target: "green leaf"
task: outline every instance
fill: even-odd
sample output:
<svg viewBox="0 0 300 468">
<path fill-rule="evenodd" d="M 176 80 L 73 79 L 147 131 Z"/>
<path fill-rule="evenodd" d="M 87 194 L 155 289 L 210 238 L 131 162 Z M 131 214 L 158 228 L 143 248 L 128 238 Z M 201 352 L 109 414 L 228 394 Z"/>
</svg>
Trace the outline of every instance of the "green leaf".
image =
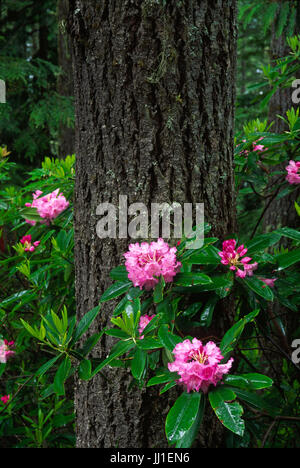
<svg viewBox="0 0 300 468">
<path fill-rule="evenodd" d="M 291 251 L 287 253 L 285 253 L 275 256 L 275 260 L 276 260 L 279 266 L 278 270 L 281 270 L 287 268 L 300 261 L 300 249 L 296 249 Z"/>
<path fill-rule="evenodd" d="M 182 315 L 183 317 L 187 317 L 191 318 L 198 313 L 202 306 L 202 303 L 200 302 L 196 302 L 192 304 L 184 311 L 183 311 Z"/>
<path fill-rule="evenodd" d="M 163 389 L 160 390 L 159 394 L 161 395 L 177 385 L 177 382 L 175 381 L 171 382 L 170 382 L 166 384 L 163 388 Z"/>
<path fill-rule="evenodd" d="M 38 213 L 36 208 L 32 208 L 28 207 L 23 209 L 20 211 L 21 218 L 22 216 L 25 220 L 26 219 L 33 221 L 40 221 L 41 219 L 40 215 Z"/>
<path fill-rule="evenodd" d="M 130 334 L 129 332 L 126 332 L 121 329 L 117 329 L 113 328 L 114 329 L 106 329 L 104 334 L 122 339 L 127 339 Z M 123 328 L 122 327 L 124 323 L 121 318 L 115 319 L 113 318 L 111 319 L 112 323 L 113 323 L 121 328 Z"/>
<path fill-rule="evenodd" d="M 80 353 L 81 356 L 86 356 L 96 345 L 102 336 L 105 332 L 106 329 L 104 328 L 98 333 L 96 333 L 89 337 L 84 343 L 82 347 L 82 348 L 75 350 Z"/>
<path fill-rule="evenodd" d="M 187 263 L 192 264 L 198 265 L 196 264 L 203 265 L 219 265 L 221 261 L 220 257 L 218 253 L 219 251 L 215 246 L 209 245 L 199 251 L 197 251 L 193 252 L 186 260 L 183 260 Z"/>
<path fill-rule="evenodd" d="M 261 280 L 254 276 L 252 277 L 247 277 L 241 280 L 247 287 L 263 298 L 268 301 L 273 301 L 274 299 L 274 295 L 272 289 L 268 286 Z"/>
<path fill-rule="evenodd" d="M 100 305 L 99 305 L 88 312 L 83 316 L 75 330 L 73 338 L 72 343 L 76 343 L 81 337 L 88 329 L 92 323 L 94 321 L 100 310 Z"/>
<path fill-rule="evenodd" d="M 166 369 L 162 369 L 162 370 L 158 372 L 156 376 L 149 379 L 147 383 L 147 387 L 153 386 L 154 385 L 158 385 L 164 383 L 166 383 L 178 380 L 180 378 L 178 374 L 173 372 L 171 372 Z"/>
<path fill-rule="evenodd" d="M 130 281 L 118 281 L 110 286 L 103 294 L 100 299 L 100 302 L 105 302 L 120 296 L 121 295 L 128 291 L 132 286 L 132 282 Z"/>
<path fill-rule="evenodd" d="M 247 255 L 252 255 L 265 249 L 279 242 L 281 235 L 278 231 L 274 231 L 273 233 L 260 235 L 255 237 L 250 241 L 247 244 L 247 248 L 248 250 Z"/>
<path fill-rule="evenodd" d="M 125 266 L 124 265 L 120 265 L 112 270 L 111 271 L 109 275 L 113 280 L 119 281 L 123 281 L 123 282 L 128 280 L 128 273 Z"/>
<path fill-rule="evenodd" d="M 54 380 L 54 389 L 55 393 L 59 396 L 61 396 L 65 395 L 65 391 L 64 384 L 65 380 L 68 378 L 70 369 L 71 369 L 71 363 L 70 359 L 67 355 L 60 365 L 55 375 Z"/>
<path fill-rule="evenodd" d="M 27 331 L 27 332 L 33 336 L 37 339 L 40 339 L 40 331 L 37 329 L 35 329 L 30 325 L 22 319 L 20 319 L 21 322 L 24 327 Z"/>
<path fill-rule="evenodd" d="M 259 314 L 259 310 L 257 309 L 241 319 L 228 330 L 224 336 L 220 344 L 220 348 L 223 356 L 226 357 L 229 353 L 233 351 L 238 341 L 244 330 L 245 326 L 255 318 Z"/>
<path fill-rule="evenodd" d="M 35 375 L 38 377 L 40 377 L 44 375 L 54 364 L 61 356 L 61 354 L 60 354 L 56 356 L 55 357 L 48 361 L 38 369 Z"/>
<path fill-rule="evenodd" d="M 283 236 L 290 238 L 297 241 L 300 241 L 300 232 L 294 229 L 286 227 L 284 227 L 279 229 L 275 232 L 277 232 Z"/>
<path fill-rule="evenodd" d="M 205 398 L 203 394 L 200 394 L 201 398 L 197 416 L 194 422 L 188 431 L 186 431 L 182 438 L 176 442 L 176 448 L 189 448 L 191 447 L 199 432 L 200 428 L 203 418 L 205 406 Z"/>
<path fill-rule="evenodd" d="M 181 342 L 183 340 L 180 337 L 171 333 L 167 324 L 164 324 L 159 328 L 158 335 L 160 341 L 162 345 L 170 351 L 172 352 L 177 344 Z"/>
<path fill-rule="evenodd" d="M 123 297 L 114 310 L 113 315 L 114 317 L 119 315 L 124 311 L 127 304 L 129 302 L 135 299 L 140 297 L 144 292 L 145 291 L 138 289 L 140 288 L 130 288 L 127 294 Z"/>
<path fill-rule="evenodd" d="M 212 296 L 212 297 L 208 299 L 201 313 L 200 317 L 199 322 L 203 327 L 207 327 L 207 328 L 211 326 L 213 316 L 213 312 L 217 303 L 219 299 L 217 296 Z"/>
<path fill-rule="evenodd" d="M 204 284 L 205 285 L 213 282 L 212 281 L 207 275 L 201 273 L 193 272 L 187 272 L 185 273 L 180 273 L 176 275 L 174 282 L 175 285 L 184 286 L 191 286 Z"/>
<path fill-rule="evenodd" d="M 246 402 L 252 406 L 260 410 L 266 411 L 271 414 L 275 414 L 277 409 L 267 403 L 260 395 L 253 393 L 251 393 L 243 389 L 237 388 L 236 387 L 233 389 L 236 394 L 238 398 Z"/>
<path fill-rule="evenodd" d="M 225 427 L 241 437 L 244 435 L 245 424 L 241 417 L 243 413 L 243 408 L 236 402 L 232 402 L 236 397 L 235 393 L 231 390 L 225 387 L 219 387 L 209 393 L 209 400 L 212 407 L 216 415 L 220 421 Z"/>
<path fill-rule="evenodd" d="M 175 286 L 174 291 L 177 292 L 184 294 L 190 294 L 188 293 L 197 294 L 202 292 L 211 291 L 215 291 L 220 290 L 224 288 L 229 288 L 229 290 L 232 286 L 232 280 L 227 277 L 229 276 L 225 275 L 220 275 L 211 278 L 211 282 L 210 283 L 193 286 L 187 287 L 183 287 Z"/>
<path fill-rule="evenodd" d="M 78 374 L 80 379 L 84 380 L 88 380 L 91 378 L 91 374 L 92 366 L 91 361 L 86 359 L 83 359 L 80 363 L 78 370 Z"/>
<path fill-rule="evenodd" d="M 160 341 L 154 338 L 148 337 L 150 338 L 145 337 L 145 338 L 137 340 L 137 346 L 144 350 L 149 350 L 158 349 L 162 348 L 162 345 Z"/>
<path fill-rule="evenodd" d="M 273 385 L 273 380 L 266 376 L 261 374 L 253 373 L 248 373 L 250 374 L 232 375 L 229 374 L 223 377 L 223 382 L 231 386 L 240 388 L 245 389 L 249 389 L 258 390 L 268 388 Z"/>
<path fill-rule="evenodd" d="M 154 303 L 158 304 L 159 303 L 163 300 L 163 293 L 165 285 L 165 282 L 163 276 L 161 276 L 161 277 L 154 289 L 153 297 Z"/>
<path fill-rule="evenodd" d="M 170 410 L 167 416 L 165 426 L 165 430 L 167 438 L 170 443 L 174 443 L 181 440 L 186 434 L 193 425 L 196 420 L 198 414 L 201 398 L 201 393 L 197 392 L 189 393 L 184 392 L 176 401 L 172 408 Z"/>
<path fill-rule="evenodd" d="M 94 377 L 98 372 L 112 361 L 118 357 L 124 354 L 134 347 L 135 343 L 131 340 L 127 340 L 129 341 L 121 341 L 116 344 L 113 348 L 109 356 L 100 363 L 93 371 L 91 377 Z"/>
<path fill-rule="evenodd" d="M 145 367 L 146 365 L 147 357 L 147 353 L 138 347 L 137 347 L 134 353 L 133 359 L 131 362 L 131 370 L 132 374 L 135 379 L 140 380 L 144 372 Z"/>
<path fill-rule="evenodd" d="M 152 332 L 158 325 L 158 324 L 161 319 L 160 315 L 156 314 L 158 315 L 153 316 L 153 317 L 144 329 L 142 333 L 142 335 L 146 336 L 147 334 Z"/>
</svg>

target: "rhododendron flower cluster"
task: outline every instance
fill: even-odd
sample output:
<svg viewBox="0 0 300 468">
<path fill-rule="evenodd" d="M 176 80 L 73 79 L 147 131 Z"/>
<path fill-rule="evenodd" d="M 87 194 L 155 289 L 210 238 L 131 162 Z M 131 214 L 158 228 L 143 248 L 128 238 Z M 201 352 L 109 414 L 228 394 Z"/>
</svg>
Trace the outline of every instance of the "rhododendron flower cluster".
<svg viewBox="0 0 300 468">
<path fill-rule="evenodd" d="M 7 404 L 10 398 L 10 395 L 5 395 L 1 397 L 1 400 L 3 404 Z"/>
<path fill-rule="evenodd" d="M 26 252 L 33 252 L 35 249 L 40 243 L 40 241 L 36 241 L 32 243 L 32 239 L 31 235 L 27 235 L 23 237 L 22 237 L 20 241 L 24 246 L 25 253 Z"/>
<path fill-rule="evenodd" d="M 44 223 L 48 224 L 58 216 L 62 212 L 69 206 L 69 203 L 63 195 L 64 194 L 59 194 L 59 188 L 53 192 L 49 194 L 42 197 L 41 196 L 43 192 L 38 189 L 33 195 L 33 203 L 26 203 L 25 206 L 30 207 L 36 208 L 38 213 L 41 218 L 45 220 Z M 32 225 L 36 225 L 36 221 L 30 220 L 26 220 L 26 222 Z"/>
<path fill-rule="evenodd" d="M 154 317 L 155 315 L 150 316 L 146 314 L 140 317 L 139 325 L 139 329 L 138 330 L 140 335 L 140 339 L 142 339 L 144 338 L 144 334 L 143 336 L 142 333 L 145 328 Z"/>
<path fill-rule="evenodd" d="M 264 145 L 258 143 L 262 140 L 263 140 L 263 137 L 260 138 L 252 143 L 252 148 L 253 146 L 252 152 L 264 152 L 268 150 Z M 249 150 L 244 150 L 239 153 L 246 156 L 251 152 Z M 248 141 L 246 140 L 242 140 L 243 143 L 245 143 Z"/>
<path fill-rule="evenodd" d="M 232 357 L 226 364 L 219 364 L 223 358 L 220 350 L 215 343 L 211 341 L 204 345 L 195 337 L 191 342 L 188 338 L 175 346 L 173 353 L 175 357 L 175 361 L 168 364 L 169 372 L 177 372 L 180 376 L 179 382 L 186 386 L 188 393 L 192 390 L 200 391 L 207 393 L 209 386 L 212 385 L 216 386 L 218 382 L 222 379 L 223 375 L 228 373 L 232 365 L 233 359 Z"/>
<path fill-rule="evenodd" d="M 270 279 L 266 278 L 258 278 L 262 281 L 268 286 L 272 288 L 274 288 L 275 284 L 275 283 L 277 280 L 277 278 Z"/>
<path fill-rule="evenodd" d="M 162 275 L 166 283 L 171 282 L 181 267 L 181 263 L 177 261 L 176 255 L 177 247 L 171 247 L 162 239 L 158 239 L 158 241 L 149 243 L 145 242 L 133 244 L 129 244 L 129 251 L 124 254 L 126 260 L 125 265 L 128 272 L 128 277 L 133 283 L 135 287 L 145 288 L 147 291 L 155 287 Z"/>
<path fill-rule="evenodd" d="M 6 363 L 8 359 L 12 357 L 15 353 L 15 352 L 10 349 L 13 345 L 14 347 L 14 341 L 0 340 L 0 363 Z"/>
<path fill-rule="evenodd" d="M 287 174 L 286 180 L 291 184 L 299 184 L 300 182 L 300 161 L 298 162 L 291 160 L 290 159 L 289 164 L 286 168 L 288 175 Z"/>
<path fill-rule="evenodd" d="M 221 263 L 224 265 L 230 265 L 230 270 L 235 271 L 237 277 L 244 278 L 248 275 L 248 276 L 252 276 L 255 269 L 257 269 L 258 263 L 256 262 L 249 264 L 252 259 L 251 257 L 243 257 L 247 253 L 247 249 L 242 245 L 236 249 L 236 242 L 234 239 L 230 239 L 223 242 L 222 246 L 223 250 L 219 254 L 221 258 Z"/>
</svg>

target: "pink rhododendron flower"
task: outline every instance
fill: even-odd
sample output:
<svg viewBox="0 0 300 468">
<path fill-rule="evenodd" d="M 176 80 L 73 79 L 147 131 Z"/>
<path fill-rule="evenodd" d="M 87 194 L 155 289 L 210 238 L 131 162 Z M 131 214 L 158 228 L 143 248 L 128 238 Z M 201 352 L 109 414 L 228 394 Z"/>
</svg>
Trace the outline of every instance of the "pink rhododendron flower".
<svg viewBox="0 0 300 468">
<path fill-rule="evenodd" d="M 258 278 L 262 281 L 268 286 L 272 288 L 274 288 L 275 284 L 275 281 L 277 281 L 277 278 L 270 279 L 264 278 Z"/>
<path fill-rule="evenodd" d="M 262 140 L 263 140 L 263 137 L 260 138 L 252 143 L 252 148 L 253 146 L 252 152 L 264 152 L 268 150 L 264 145 L 258 143 Z M 246 156 L 251 152 L 249 150 L 244 150 L 239 153 Z M 243 143 L 245 143 L 248 141 L 246 140 L 242 140 Z"/>
<path fill-rule="evenodd" d="M 128 272 L 128 278 L 133 282 L 134 286 L 149 290 L 155 287 L 162 275 L 166 283 L 171 282 L 181 267 L 181 263 L 177 261 L 176 255 L 177 247 L 171 247 L 162 239 L 158 239 L 158 241 L 149 243 L 146 242 L 133 244 L 129 244 L 129 251 L 124 254 L 126 260 L 125 265 Z"/>
<path fill-rule="evenodd" d="M 26 203 L 25 206 L 30 207 L 36 208 L 39 215 L 44 221 L 40 221 L 49 224 L 54 219 L 69 206 L 69 203 L 63 195 L 64 194 L 59 194 L 59 188 L 53 192 L 49 194 L 42 197 L 41 196 L 43 192 L 37 190 L 33 195 L 33 203 Z M 32 225 L 36 225 L 36 221 L 25 220 L 26 222 Z"/>
<path fill-rule="evenodd" d="M 219 364 L 223 358 L 220 350 L 214 342 L 210 341 L 204 346 L 201 341 L 195 338 L 191 341 L 187 339 L 175 346 L 173 353 L 175 357 L 175 361 L 168 364 L 168 369 L 172 372 L 177 372 L 180 376 L 179 382 L 186 386 L 189 393 L 191 390 L 200 391 L 207 393 L 209 386 L 212 385 L 216 386 L 218 382 L 222 379 L 223 375 L 228 373 L 232 365 L 233 359 L 232 357 L 226 364 Z"/>
<path fill-rule="evenodd" d="M 253 276 L 253 271 L 257 269 L 258 263 L 256 262 L 249 264 L 252 259 L 251 257 L 243 257 L 247 253 L 247 249 L 242 245 L 235 250 L 236 246 L 236 242 L 234 239 L 230 239 L 223 242 L 223 250 L 219 254 L 221 258 L 221 263 L 224 265 L 230 265 L 230 270 L 235 271 L 237 277 L 244 278 L 247 276 Z"/>
<path fill-rule="evenodd" d="M 1 397 L 1 400 L 3 404 L 7 404 L 10 398 L 10 395 L 3 395 L 5 396 Z"/>
<path fill-rule="evenodd" d="M 14 341 L 7 342 L 9 341 L 6 340 L 0 340 L 0 363 L 6 363 L 8 359 L 12 357 L 15 353 L 15 352 L 10 349 L 14 344 Z"/>
<path fill-rule="evenodd" d="M 263 137 L 262 137 L 257 140 L 258 141 L 253 142 L 253 151 L 263 152 L 268 150 L 269 149 L 264 146 L 265 145 L 258 144 L 259 141 L 263 140 Z"/>
<path fill-rule="evenodd" d="M 300 162 L 296 162 L 290 159 L 289 164 L 286 168 L 288 174 L 286 178 L 287 181 L 291 184 L 299 184 L 300 182 Z"/>
<path fill-rule="evenodd" d="M 26 252 L 33 252 L 35 249 L 40 243 L 40 241 L 35 241 L 33 244 L 31 243 L 32 239 L 31 235 L 27 235 L 23 237 L 22 237 L 20 241 L 24 246 L 25 253 Z"/>
<path fill-rule="evenodd" d="M 145 328 L 148 324 L 155 316 L 155 315 L 150 316 L 146 314 L 140 317 L 139 325 L 139 329 L 138 330 L 140 335 L 140 339 L 142 339 L 144 338 L 144 334 L 143 336 L 142 333 Z"/>
</svg>

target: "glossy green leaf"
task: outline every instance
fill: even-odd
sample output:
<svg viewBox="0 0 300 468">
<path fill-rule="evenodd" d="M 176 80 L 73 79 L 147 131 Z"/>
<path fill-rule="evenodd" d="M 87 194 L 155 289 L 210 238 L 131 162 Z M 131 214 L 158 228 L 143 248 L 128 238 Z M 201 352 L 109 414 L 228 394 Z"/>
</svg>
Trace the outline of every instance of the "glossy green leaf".
<svg viewBox="0 0 300 468">
<path fill-rule="evenodd" d="M 128 273 L 125 266 L 124 265 L 120 265 L 112 270 L 111 271 L 109 275 L 113 280 L 120 281 L 127 281 L 128 279 Z"/>
<path fill-rule="evenodd" d="M 160 280 L 159 281 L 156 285 L 154 289 L 153 296 L 154 303 L 158 304 L 159 303 L 163 300 L 163 293 L 165 285 L 165 282 L 163 277 L 161 276 Z"/>
<path fill-rule="evenodd" d="M 160 341 L 162 345 L 170 351 L 173 351 L 176 345 L 182 341 L 182 338 L 177 335 L 172 334 L 169 330 L 168 324 L 164 324 L 159 328 L 158 335 Z"/>
<path fill-rule="evenodd" d="M 148 350 L 159 349 L 163 347 L 163 346 L 159 340 L 154 338 L 148 337 L 150 338 L 146 337 L 145 338 L 137 340 L 137 346 L 141 348 L 141 349 Z"/>
<path fill-rule="evenodd" d="M 176 401 L 170 410 L 167 416 L 166 421 L 165 427 L 166 435 L 168 440 L 171 444 L 181 440 L 187 433 L 194 423 L 197 417 L 199 409 L 201 398 L 201 393 L 197 392 L 189 393 L 184 392 Z"/>
<path fill-rule="evenodd" d="M 219 299 L 217 296 L 211 296 L 207 301 L 204 306 L 200 316 L 199 323 L 200 321 L 201 326 L 206 327 L 210 327 L 212 322 L 214 309 Z"/>
<path fill-rule="evenodd" d="M 176 442 L 176 448 L 189 448 L 191 447 L 199 432 L 203 418 L 205 407 L 205 398 L 204 394 L 200 394 L 201 398 L 198 411 L 197 416 L 194 422 L 188 431 L 186 431 L 182 438 Z"/>
<path fill-rule="evenodd" d="M 97 316 L 100 310 L 100 305 L 91 310 L 85 314 L 78 324 L 78 325 L 75 330 L 72 342 L 75 344 L 88 329 Z"/>
<path fill-rule="evenodd" d="M 130 339 L 130 340 L 118 342 L 113 348 L 109 356 L 100 363 L 92 372 L 92 373 L 91 377 L 95 376 L 97 373 L 112 361 L 118 357 L 124 354 L 134 347 L 135 343 Z"/>
<path fill-rule="evenodd" d="M 300 241 L 300 232 L 294 229 L 286 227 L 284 227 L 279 229 L 275 232 L 277 232 L 283 236 L 290 238 L 297 241 Z"/>
<path fill-rule="evenodd" d="M 66 379 L 68 378 L 70 369 L 71 369 L 71 363 L 70 359 L 67 355 L 60 365 L 55 375 L 54 380 L 54 389 L 55 393 L 59 396 L 61 396 L 65 395 L 65 391 L 64 384 Z"/>
<path fill-rule="evenodd" d="M 114 283 L 103 293 L 103 294 L 100 299 L 100 302 L 105 302 L 120 296 L 121 295 L 128 291 L 132 285 L 132 281 L 118 281 Z"/>
<path fill-rule="evenodd" d="M 223 382 L 231 386 L 240 388 L 248 390 L 250 389 L 257 390 L 268 388 L 273 385 L 273 380 L 266 376 L 261 374 L 253 373 L 248 373 L 250 374 L 232 375 L 229 374 L 223 377 Z"/>
<path fill-rule="evenodd" d="M 253 254 L 261 251 L 275 244 L 280 241 L 281 235 L 281 234 L 275 231 L 274 232 L 267 234 L 263 234 L 255 237 L 247 243 L 247 246 L 246 246 L 248 250 L 247 255 L 253 255 Z"/>
<path fill-rule="evenodd" d="M 273 301 L 274 297 L 273 290 L 262 281 L 258 278 L 254 276 L 252 277 L 247 277 L 242 280 L 247 287 L 263 298 L 268 301 Z"/>
<path fill-rule="evenodd" d="M 283 254 L 277 255 L 275 258 L 279 266 L 278 270 L 281 270 L 289 267 L 295 264 L 296 263 L 300 262 L 300 249 L 296 249 Z"/>
<path fill-rule="evenodd" d="M 164 383 L 166 383 L 177 380 L 179 379 L 179 375 L 177 373 L 171 372 L 166 369 L 164 369 L 157 373 L 155 377 L 150 378 L 148 382 L 147 383 L 147 387 L 153 386 L 154 385 L 158 385 Z"/>
<path fill-rule="evenodd" d="M 259 310 L 257 309 L 246 316 L 240 320 L 229 329 L 224 336 L 221 342 L 220 347 L 222 353 L 225 358 L 230 352 L 232 352 L 245 328 L 246 324 L 250 323 L 258 314 Z"/>
<path fill-rule="evenodd" d="M 60 354 L 56 356 L 55 357 L 48 361 L 40 367 L 37 371 L 35 375 L 38 377 L 40 377 L 44 375 L 55 363 L 61 356 Z"/>
<path fill-rule="evenodd" d="M 241 417 L 243 413 L 243 409 L 239 403 L 233 401 L 236 397 L 235 393 L 231 390 L 225 387 L 219 387 L 209 393 L 209 400 L 212 407 L 216 415 L 222 424 L 228 429 L 240 436 L 243 436 L 245 427 L 245 423 Z"/>
<path fill-rule="evenodd" d="M 131 370 L 132 374 L 135 379 L 140 380 L 144 372 L 145 367 L 146 365 L 147 357 L 147 353 L 143 350 L 141 348 L 137 347 L 134 352 L 133 359 L 131 362 Z"/>
<path fill-rule="evenodd" d="M 184 286 L 191 286 L 204 284 L 205 285 L 213 282 L 212 281 L 207 275 L 201 273 L 191 272 L 187 272 L 185 273 L 179 273 L 175 278 L 174 283 L 175 285 Z"/>
<path fill-rule="evenodd" d="M 78 370 L 78 375 L 80 379 L 85 380 L 89 380 L 91 377 L 92 365 L 90 360 L 85 359 L 81 361 Z"/>
</svg>

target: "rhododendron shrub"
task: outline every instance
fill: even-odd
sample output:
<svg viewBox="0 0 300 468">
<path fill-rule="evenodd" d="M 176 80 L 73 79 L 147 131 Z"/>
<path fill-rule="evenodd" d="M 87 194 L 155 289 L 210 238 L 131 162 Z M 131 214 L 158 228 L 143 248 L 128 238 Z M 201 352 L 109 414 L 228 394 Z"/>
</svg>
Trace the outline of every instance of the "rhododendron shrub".
<svg viewBox="0 0 300 468">
<path fill-rule="evenodd" d="M 131 373 L 132 381 L 127 393 L 135 385 L 139 392 L 156 385 L 161 398 L 174 387 L 176 391 L 165 421 L 165 433 L 169 444 L 179 448 L 190 447 L 200 431 L 207 431 L 204 415 L 214 412 L 216 417 L 232 435 L 234 443 L 246 444 L 251 437 L 252 412 L 260 412 L 267 423 L 261 426 L 261 440 L 265 434 L 271 419 L 286 414 L 292 417 L 286 391 L 289 385 L 285 375 L 284 396 L 276 392 L 282 381 L 272 387 L 272 366 L 267 365 L 261 339 L 269 340 L 268 353 L 273 339 L 272 331 L 283 342 L 288 333 L 284 327 L 284 314 L 272 315 L 270 309 L 274 301 L 284 309 L 286 316 L 298 313 L 300 302 L 300 281 L 298 269 L 300 236 L 297 230 L 284 226 L 266 234 L 240 235 L 234 233 L 225 238 L 209 237 L 213 226 L 204 225 L 205 240 L 201 249 L 189 249 L 187 239 L 167 241 L 162 239 L 133 243 L 129 241 L 120 265 L 110 272 L 111 284 L 99 299 L 99 305 L 90 310 L 77 323 L 75 318 L 72 207 L 55 216 L 66 204 L 65 200 L 56 212 L 50 212 L 61 194 L 71 206 L 73 169 L 70 159 L 65 161 L 45 161 L 42 169 L 32 172 L 30 182 L 21 193 L 6 192 L 5 204 L 11 208 L 0 212 L 0 226 L 8 226 L 13 233 L 1 257 L 1 282 L 7 292 L 0 305 L 1 328 L 0 333 L 0 392 L 1 396 L 0 437 L 7 431 L 6 420 L 17 431 L 26 424 L 26 434 L 15 442 L 23 446 L 57 446 L 62 433 L 73 423 L 73 402 L 67 398 L 74 373 L 82 380 L 89 380 L 104 369 L 109 379 L 111 370 Z M 43 202 L 50 211 L 38 211 L 37 206 L 23 206 L 33 192 L 37 201 L 49 193 L 49 198 Z M 113 342 L 111 352 L 100 359 L 96 352 L 107 334 Z M 102 330 L 92 323 L 99 315 L 111 313 L 111 323 Z M 41 431 L 41 438 L 36 437 L 35 421 L 46 421 Z M 281 185 L 286 190 L 294 189 L 283 172 Z M 291 245 L 288 249 L 280 248 L 281 239 L 287 239 Z M 273 146 L 260 141 L 268 149 L 263 158 L 268 158 Z M 220 332 L 219 322 L 228 323 L 228 331 Z M 22 417 L 24 411 L 32 415 L 32 423 Z M 259 151 L 251 152 L 245 169 L 253 156 L 258 157 Z M 282 372 L 293 363 L 285 361 Z M 67 177 L 61 179 L 61 166 Z M 66 421 L 62 429 L 59 425 L 60 420 Z M 275 358 L 281 351 L 277 344 Z M 30 226 L 23 219 L 34 221 Z M 289 352 L 283 349 L 285 359 Z"/>
<path fill-rule="evenodd" d="M 31 336 L 21 324 L 20 319 L 29 323 L 31 331 L 35 331 L 42 317 L 44 323 L 42 329 L 50 331 L 52 317 L 51 312 L 67 307 L 73 311 L 75 307 L 74 292 L 73 241 L 72 202 L 74 167 L 75 158 L 70 156 L 65 159 L 55 160 L 48 158 L 28 175 L 23 173 L 16 175 L 14 171 L 15 164 L 6 159 L 2 159 L 0 153 L 0 232 L 0 238 L 5 238 L 5 244 L 0 252 L 0 442 L 8 440 L 14 447 L 60 447 L 63 443 L 65 447 L 74 447 L 73 412 L 73 401 L 58 388 L 56 393 L 51 392 L 52 379 L 51 374 L 37 376 L 35 372 L 49 360 L 49 354 L 40 347 L 41 341 L 28 338 Z M 64 349 L 63 341 L 52 346 Z M 21 186 L 16 186 L 16 179 L 25 183 Z M 52 339 L 58 338 L 52 328 Z M 30 200 L 29 206 L 23 206 Z M 30 220 L 30 225 L 24 221 Z"/>
<path fill-rule="evenodd" d="M 70 369 L 74 366 L 82 380 L 90 380 L 106 366 L 120 368 L 127 368 L 132 374 L 133 383 L 140 387 L 160 386 L 160 395 L 177 386 L 179 394 L 166 417 L 165 432 L 170 445 L 178 447 L 190 447 L 197 435 L 193 424 L 197 419 L 199 428 L 208 404 L 219 420 L 231 432 L 243 438 L 247 426 L 242 413 L 246 410 L 242 402 L 257 402 L 256 390 L 272 388 L 272 379 L 262 373 L 255 372 L 239 358 L 254 339 L 268 315 L 269 305 L 275 298 L 294 310 L 292 291 L 286 298 L 282 296 L 287 269 L 297 262 L 297 256 L 291 259 L 288 253 L 263 255 L 264 249 L 279 242 L 283 236 L 295 237 L 297 231 L 282 228 L 274 233 L 256 237 L 247 242 L 247 247 L 234 239 L 228 240 L 206 237 L 202 248 L 193 250 L 187 248 L 187 241 L 183 240 L 174 247 L 163 240 L 130 244 L 129 249 L 124 255 L 124 264 L 113 269 L 110 274 L 113 282 L 100 298 L 100 305 L 89 311 L 75 327 L 68 329 L 67 309 L 61 316 L 52 312 L 52 326 L 56 326 L 56 333 L 62 344 L 59 368 Z M 214 312 L 220 302 L 232 295 L 236 306 L 236 314 L 231 327 L 223 336 L 212 340 L 210 328 L 214 323 Z M 78 340 L 100 313 L 106 301 L 115 300 L 111 321 L 113 325 L 90 337 L 81 349 L 77 347 Z M 104 333 L 116 339 L 110 354 L 100 361 L 87 355 Z M 50 332 L 43 330 L 42 324 L 34 330 L 22 319 L 23 326 L 41 342 L 53 349 L 58 345 Z M 204 231 L 206 236 L 212 228 L 205 223 Z M 72 355 L 76 356 L 80 363 L 69 360 Z M 61 384 L 62 388 L 69 373 L 65 373 Z M 196 330 L 202 329 L 201 338 Z M 271 278 L 276 269 L 276 278 Z"/>
</svg>

